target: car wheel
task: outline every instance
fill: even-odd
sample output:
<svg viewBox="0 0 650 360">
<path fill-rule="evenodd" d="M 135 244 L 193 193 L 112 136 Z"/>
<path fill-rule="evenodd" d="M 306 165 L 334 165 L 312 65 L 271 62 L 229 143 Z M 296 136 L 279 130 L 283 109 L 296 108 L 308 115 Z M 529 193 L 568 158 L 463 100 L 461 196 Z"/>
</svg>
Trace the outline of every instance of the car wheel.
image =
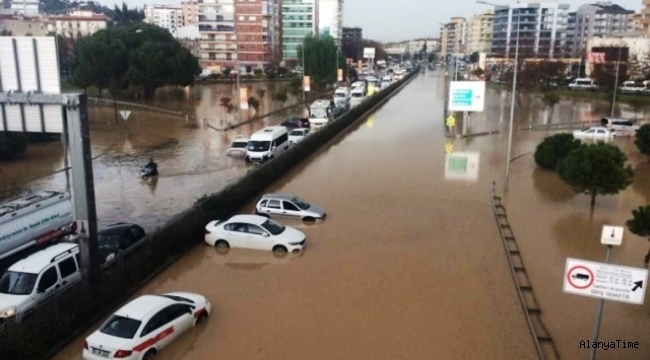
<svg viewBox="0 0 650 360">
<path fill-rule="evenodd" d="M 229 243 L 227 241 L 223 240 L 219 240 L 215 243 L 215 247 L 219 249 L 229 249 L 230 247 Z"/>
<path fill-rule="evenodd" d="M 315 218 L 310 216 L 305 216 L 307 217 L 303 217 L 302 220 L 305 221 L 311 222 L 315 221 Z"/>
<path fill-rule="evenodd" d="M 145 360 L 150 360 L 154 359 L 157 354 L 156 350 L 152 349 L 146 353 L 142 359 Z"/>
<path fill-rule="evenodd" d="M 207 311 L 203 310 L 197 319 L 195 323 L 195 326 L 200 324 L 206 320 L 207 320 L 209 316 L 207 312 Z"/>
<path fill-rule="evenodd" d="M 274 253 L 280 255 L 280 254 L 284 254 L 288 253 L 288 252 L 287 248 L 281 245 L 276 245 L 278 246 L 273 247 L 273 249 L 272 249 Z"/>
</svg>

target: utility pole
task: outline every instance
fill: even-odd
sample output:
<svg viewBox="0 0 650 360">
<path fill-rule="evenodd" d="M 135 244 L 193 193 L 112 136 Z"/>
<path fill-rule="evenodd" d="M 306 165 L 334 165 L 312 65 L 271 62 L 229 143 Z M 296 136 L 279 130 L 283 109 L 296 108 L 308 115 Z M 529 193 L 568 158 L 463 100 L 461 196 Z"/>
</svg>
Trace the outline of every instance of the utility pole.
<svg viewBox="0 0 650 360">
<path fill-rule="evenodd" d="M 613 120 L 614 116 L 616 98 L 618 86 L 619 77 L 619 73 L 621 58 L 622 46 L 619 44 L 618 58 L 616 70 L 616 74 L 614 88 L 612 104 L 611 111 L 611 117 Z"/>
</svg>

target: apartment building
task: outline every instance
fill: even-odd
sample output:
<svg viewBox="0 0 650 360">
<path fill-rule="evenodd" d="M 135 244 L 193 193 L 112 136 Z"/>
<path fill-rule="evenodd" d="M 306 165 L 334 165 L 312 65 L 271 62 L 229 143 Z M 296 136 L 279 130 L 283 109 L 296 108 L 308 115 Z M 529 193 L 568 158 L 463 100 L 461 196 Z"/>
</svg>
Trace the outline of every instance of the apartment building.
<svg viewBox="0 0 650 360">
<path fill-rule="evenodd" d="M 200 60 L 203 67 L 236 68 L 261 68 L 273 61 L 277 60 L 275 48 L 280 44 L 280 26 L 278 14 L 279 9 L 275 0 L 203 0 L 198 5 L 198 16 L 200 37 Z"/>
<path fill-rule="evenodd" d="M 299 58 L 297 50 L 299 45 L 301 45 L 305 36 L 318 34 L 318 0 L 282 0 L 281 5 L 282 52 L 282 58 L 285 60 L 295 60 Z"/>
<path fill-rule="evenodd" d="M 527 2 L 521 2 L 509 5 L 495 7 L 494 13 L 491 55 L 499 57 L 514 57 L 517 38 L 519 36 L 519 53 L 525 56 L 534 56 L 542 58 L 557 58 L 566 56 L 568 52 L 566 48 L 569 11 L 569 4 L 559 4 L 556 0 L 538 0 Z"/>
<path fill-rule="evenodd" d="M 452 17 L 450 22 L 444 25 L 441 30 L 441 46 L 440 55 L 443 59 L 453 55 L 455 56 L 465 54 L 467 50 L 467 36 L 468 24 L 466 18 L 462 17 Z"/>
<path fill-rule="evenodd" d="M 318 8 L 317 10 L 318 14 L 318 25 L 319 35 L 328 35 L 339 41 L 342 36 L 343 8 L 343 0 L 317 0 Z"/>
<path fill-rule="evenodd" d="M 363 33 L 362 28 L 356 27 L 343 27 L 342 30 L 342 38 L 344 41 L 357 42 L 362 41 L 363 37 Z"/>
<path fill-rule="evenodd" d="M 176 37 L 176 30 L 183 25 L 183 8 L 180 6 L 161 4 L 155 4 L 153 5 L 145 5 L 144 10 L 144 16 L 145 14 L 144 22 L 151 24 L 153 24 L 166 29 L 170 31 Z"/>
<path fill-rule="evenodd" d="M 181 1 L 182 12 L 182 16 L 183 26 L 186 26 L 194 24 L 198 24 L 198 1 Z"/>
<path fill-rule="evenodd" d="M 482 53 L 489 53 L 491 48 L 493 21 L 494 14 L 493 10 L 489 10 L 481 14 L 475 15 L 470 18 L 468 26 L 467 43 L 467 53 L 471 54 L 475 52 Z"/>
<path fill-rule="evenodd" d="M 22 15 L 31 16 L 39 14 L 39 0 L 11 0 L 10 6 L 11 14 L 18 15 Z"/>
<path fill-rule="evenodd" d="M 646 35 L 650 36 L 650 0 L 642 0 L 641 18 L 642 16 L 641 22 L 643 29 L 643 30 L 646 34 Z"/>
<path fill-rule="evenodd" d="M 65 15 L 49 17 L 54 24 L 56 34 L 65 37 L 63 38 L 76 39 L 91 35 L 98 31 L 106 28 L 108 23 L 108 17 L 103 14 L 95 13 L 90 10 L 72 10 Z"/>
<path fill-rule="evenodd" d="M 627 26 L 628 32 L 638 33 L 639 32 L 643 32 L 643 26 L 642 19 L 643 15 L 640 13 L 635 13 L 628 16 L 628 24 Z"/>
<path fill-rule="evenodd" d="M 573 37 L 572 42 L 572 56 L 581 56 L 586 46 L 587 41 L 595 37 L 605 37 L 612 34 L 628 32 L 628 18 L 634 14 L 634 11 L 627 10 L 618 5 L 608 2 L 599 2 L 592 4 L 585 4 L 580 6 L 577 10 L 575 16 L 575 33 L 568 35 Z"/>
<path fill-rule="evenodd" d="M 31 16 L 4 14 L 0 14 L 0 32 L 6 32 L 13 36 L 48 36 L 55 32 L 55 28 L 53 23 L 50 19 L 37 15 Z"/>
</svg>

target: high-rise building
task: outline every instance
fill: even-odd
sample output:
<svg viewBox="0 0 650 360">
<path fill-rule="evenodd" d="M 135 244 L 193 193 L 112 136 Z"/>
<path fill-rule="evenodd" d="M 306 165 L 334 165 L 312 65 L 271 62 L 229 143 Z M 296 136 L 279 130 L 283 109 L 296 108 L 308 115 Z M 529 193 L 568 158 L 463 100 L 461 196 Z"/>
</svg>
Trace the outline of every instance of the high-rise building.
<svg viewBox="0 0 650 360">
<path fill-rule="evenodd" d="M 314 35 L 318 34 L 318 19 L 317 0 L 283 0 L 281 5 L 282 53 L 283 60 L 295 60 L 299 58 L 299 54 L 297 52 L 298 46 L 302 44 L 305 37 L 309 35 Z"/>
<path fill-rule="evenodd" d="M 145 14 L 144 22 L 156 25 L 170 31 L 176 37 L 176 29 L 183 26 L 183 10 L 181 6 L 166 5 L 160 4 L 154 5 L 145 5 L 144 10 L 144 16 Z"/>
<path fill-rule="evenodd" d="M 475 52 L 482 53 L 489 53 L 491 48 L 492 33 L 494 12 L 491 9 L 481 14 L 476 15 L 470 18 L 468 26 L 467 43 L 467 52 L 471 54 Z"/>
<path fill-rule="evenodd" d="M 340 40 L 342 36 L 343 0 L 318 0 L 318 29 L 320 35 L 329 35 L 335 39 Z"/>
<path fill-rule="evenodd" d="M 441 46 L 440 55 L 443 59 L 453 55 L 456 56 L 465 54 L 467 50 L 467 20 L 463 17 L 452 17 L 450 22 L 444 25 L 441 30 Z"/>
<path fill-rule="evenodd" d="M 342 30 L 342 38 L 344 41 L 348 41 L 354 42 L 361 41 L 363 38 L 363 33 L 362 28 L 356 27 L 343 27 Z"/>
<path fill-rule="evenodd" d="M 276 0 L 237 0 L 202 0 L 198 5 L 198 12 L 199 30 L 201 34 L 200 44 L 201 62 L 204 67 L 238 67 L 262 68 L 274 60 L 275 48 L 280 43 L 279 30 L 278 9 Z"/>
<path fill-rule="evenodd" d="M 193 24 L 198 24 L 198 1 L 194 0 L 189 1 L 185 1 L 181 2 L 182 8 L 183 26 L 187 26 Z"/>
<path fill-rule="evenodd" d="M 586 47 L 587 41 L 595 37 L 605 37 L 612 34 L 628 32 L 628 17 L 634 14 L 634 11 L 627 10 L 618 5 L 608 2 L 600 2 L 592 4 L 586 4 L 582 5 L 577 9 L 575 17 L 575 28 L 574 39 L 571 41 L 573 45 L 572 52 L 573 56 L 580 56 Z"/>
<path fill-rule="evenodd" d="M 495 56 L 514 56 L 518 36 L 519 38 L 519 53 L 526 56 L 534 56 L 542 58 L 557 58 L 566 55 L 567 29 L 569 9 L 569 4 L 560 4 L 555 0 L 538 0 L 527 2 L 522 2 L 504 6 L 495 7 L 491 54 Z"/>
<path fill-rule="evenodd" d="M 627 29 L 628 27 L 628 32 L 632 32 L 636 33 L 641 32 L 643 31 L 642 18 L 642 14 L 640 13 L 634 13 L 636 14 L 629 15 L 628 18 L 628 22 Z"/>
<path fill-rule="evenodd" d="M 11 13 L 17 15 L 34 15 L 39 14 L 39 0 L 11 0 Z"/>
<path fill-rule="evenodd" d="M 642 0 L 642 5 L 641 14 L 642 18 L 641 21 L 644 33 L 646 31 L 646 35 L 650 36 L 650 0 Z"/>
</svg>

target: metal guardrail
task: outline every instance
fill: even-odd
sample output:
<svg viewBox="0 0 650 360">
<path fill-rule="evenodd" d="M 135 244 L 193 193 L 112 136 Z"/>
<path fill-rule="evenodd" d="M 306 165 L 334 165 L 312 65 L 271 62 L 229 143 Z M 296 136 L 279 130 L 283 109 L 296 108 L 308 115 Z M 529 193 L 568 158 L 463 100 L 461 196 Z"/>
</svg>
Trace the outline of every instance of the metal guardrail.
<svg viewBox="0 0 650 360">
<path fill-rule="evenodd" d="M 524 265 L 523 259 L 518 246 L 513 232 L 507 218 L 507 214 L 505 206 L 501 202 L 501 197 L 496 195 L 495 185 L 493 181 L 491 193 L 493 213 L 506 251 L 511 273 L 516 286 L 517 292 L 526 320 L 529 330 L 533 338 L 534 344 L 539 360 L 560 360 L 559 354 L 548 331 L 544 325 L 541 318 L 541 310 L 534 294 L 532 285 Z"/>
</svg>

